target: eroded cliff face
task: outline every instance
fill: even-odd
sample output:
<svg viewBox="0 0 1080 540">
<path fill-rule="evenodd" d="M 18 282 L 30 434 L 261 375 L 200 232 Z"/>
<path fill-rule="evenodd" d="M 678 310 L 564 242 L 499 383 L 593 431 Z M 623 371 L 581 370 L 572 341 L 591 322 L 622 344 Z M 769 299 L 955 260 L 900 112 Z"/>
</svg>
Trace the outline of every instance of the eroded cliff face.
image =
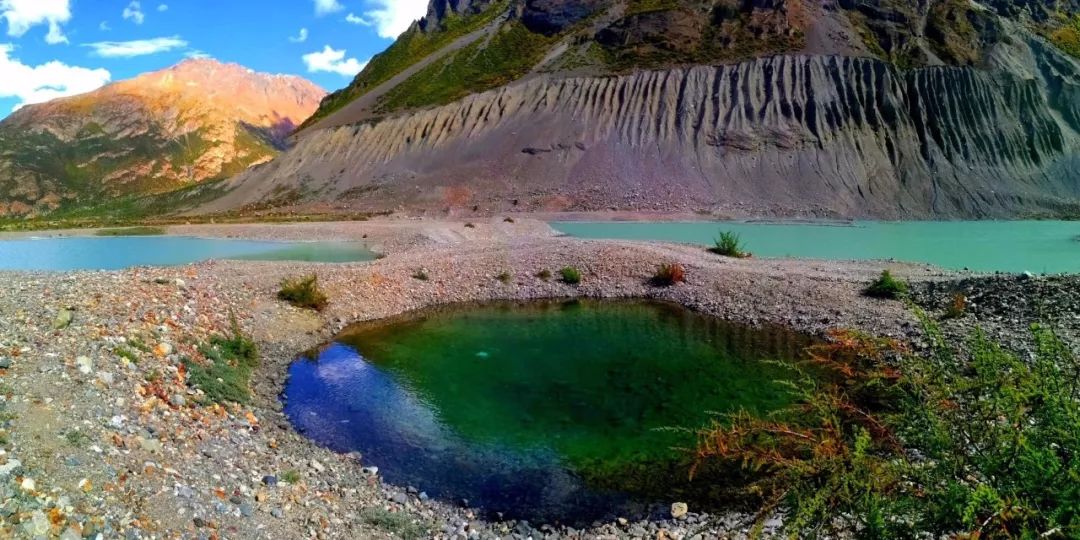
<svg viewBox="0 0 1080 540">
<path fill-rule="evenodd" d="M 996 65 L 986 70 L 961 67 L 931 67 L 905 71 L 877 59 L 810 55 L 783 55 L 724 66 L 647 71 L 616 77 L 538 77 L 444 106 L 357 125 L 306 132 L 294 150 L 231 181 L 232 193 L 203 210 L 225 209 L 288 195 L 291 202 L 330 201 L 359 209 L 380 210 L 399 208 L 441 211 L 496 211 L 511 207 L 544 210 L 652 209 L 714 212 L 719 214 L 899 218 L 978 218 L 1077 212 L 1080 207 L 1080 65 L 1032 36 L 995 50 Z"/>
</svg>

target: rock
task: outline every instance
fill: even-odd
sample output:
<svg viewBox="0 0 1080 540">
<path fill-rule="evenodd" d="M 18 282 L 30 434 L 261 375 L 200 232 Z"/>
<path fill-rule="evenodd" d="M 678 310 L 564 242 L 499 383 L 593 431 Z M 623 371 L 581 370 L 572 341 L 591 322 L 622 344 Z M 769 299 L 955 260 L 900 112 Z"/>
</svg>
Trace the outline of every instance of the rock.
<svg viewBox="0 0 1080 540">
<path fill-rule="evenodd" d="M 419 500 L 424 501 L 430 500 L 429 499 L 429 495 L 425 492 L 421 491 L 418 496 Z"/>
<path fill-rule="evenodd" d="M 671 510 L 671 516 L 676 519 L 684 517 L 688 512 L 688 504 L 680 502 L 672 503 Z"/>
<path fill-rule="evenodd" d="M 276 487 L 278 483 L 276 476 L 271 475 L 267 475 L 262 478 L 263 484 L 269 487 Z"/>
<path fill-rule="evenodd" d="M 401 505 L 405 505 L 408 501 L 408 497 L 402 493 L 396 493 L 391 496 L 391 501 Z"/>
<path fill-rule="evenodd" d="M 9 369 L 11 368 L 13 363 L 11 359 L 6 357 L 0 357 L 0 369 Z"/>
<path fill-rule="evenodd" d="M 202 518 L 198 516 L 197 516 L 193 518 L 193 525 L 197 528 L 201 528 L 206 526 L 207 522 Z"/>
<path fill-rule="evenodd" d="M 320 473 L 325 472 L 326 469 L 325 466 L 318 461 L 313 459 L 310 463 L 311 468 Z"/>
<path fill-rule="evenodd" d="M 73 312 L 67 309 L 61 309 L 54 320 L 52 327 L 55 330 L 59 330 L 67 328 L 73 321 Z"/>
<path fill-rule="evenodd" d="M 36 488 L 36 482 L 32 478 L 28 477 L 24 477 L 20 485 L 21 489 L 25 491 L 34 491 Z"/>
<path fill-rule="evenodd" d="M 243 517 L 251 517 L 254 513 L 254 509 L 250 503 L 243 503 L 238 506 L 240 513 Z"/>
<path fill-rule="evenodd" d="M 176 287 L 180 289 L 185 289 L 186 287 L 186 283 L 183 279 L 177 278 L 175 282 Z"/>
<path fill-rule="evenodd" d="M 163 445 L 158 439 L 139 436 L 137 439 L 139 445 L 142 449 L 152 453 L 161 453 L 163 449 Z"/>
<path fill-rule="evenodd" d="M 272 516 L 276 518 L 282 518 L 284 515 L 283 509 L 279 508 L 276 507 L 270 510 L 271 517 Z"/>
<path fill-rule="evenodd" d="M 50 524 L 48 519 L 42 510 L 35 510 L 31 515 L 31 519 L 23 525 L 28 537 L 33 538 L 46 536 L 50 530 Z"/>
<path fill-rule="evenodd" d="M 67 527 L 64 531 L 60 536 L 60 540 L 81 540 L 82 536 L 72 527 Z"/>
<path fill-rule="evenodd" d="M 111 386 L 114 382 L 115 379 L 113 374 L 109 372 L 100 372 L 98 375 L 98 380 L 102 382 L 106 386 Z"/>
<path fill-rule="evenodd" d="M 86 356 L 80 356 L 76 358 L 76 365 L 79 371 L 84 374 L 90 374 L 93 370 L 93 360 Z"/>
<path fill-rule="evenodd" d="M 365 475 L 373 476 L 377 475 L 379 470 L 378 467 L 374 466 L 370 466 L 362 468 L 362 473 L 367 474 Z"/>
<path fill-rule="evenodd" d="M 170 396 L 169 400 L 171 405 L 178 408 L 184 407 L 186 404 L 186 398 L 181 393 L 175 393 Z"/>
<path fill-rule="evenodd" d="M 9 458 L 7 462 L 0 466 L 0 479 L 6 478 L 17 471 L 21 468 L 21 462 L 18 460 L 13 458 Z"/>
<path fill-rule="evenodd" d="M 185 485 L 186 486 L 181 486 L 177 488 L 176 492 L 178 497 L 186 498 L 190 499 L 190 498 L 194 497 L 194 492 L 192 488 Z"/>
</svg>

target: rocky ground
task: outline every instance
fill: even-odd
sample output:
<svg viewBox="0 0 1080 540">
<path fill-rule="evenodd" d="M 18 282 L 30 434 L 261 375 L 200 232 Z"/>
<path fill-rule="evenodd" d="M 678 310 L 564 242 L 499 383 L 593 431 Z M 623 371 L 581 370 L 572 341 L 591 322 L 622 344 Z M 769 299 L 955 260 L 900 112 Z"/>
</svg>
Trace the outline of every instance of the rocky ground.
<svg viewBox="0 0 1080 540">
<path fill-rule="evenodd" d="M 0 455 L 0 538 L 371 538 L 396 537 L 479 538 L 742 538 L 747 530 L 741 515 L 705 515 L 694 509 L 676 519 L 668 511 L 638 523 L 614 518 L 582 530 L 539 524 L 485 521 L 479 511 L 441 501 L 421 500 L 416 491 L 382 482 L 375 461 L 318 448 L 291 429 L 278 401 L 289 363 L 301 352 L 325 342 L 351 322 L 384 317 L 440 303 L 549 297 L 645 297 L 677 302 L 699 311 L 750 324 L 780 323 L 814 334 L 842 326 L 900 337 L 917 336 L 917 321 L 901 302 L 865 299 L 859 292 L 887 263 L 724 259 L 692 246 L 577 240 L 556 237 L 544 224 L 527 220 L 511 223 L 495 219 L 470 226 L 454 222 L 388 221 L 318 224 L 175 227 L 172 234 L 365 241 L 386 256 L 375 262 L 338 265 L 212 261 L 178 268 L 143 268 L 112 272 L 0 273 L 0 411 L 3 428 Z M 200 358 L 196 348 L 214 335 L 228 332 L 231 314 L 256 341 L 263 357 L 253 381 L 254 399 L 249 406 L 203 404 L 202 395 L 186 386 L 183 357 Z M 315 272 L 332 300 L 321 314 L 297 309 L 275 300 L 281 278 Z M 1011 310 L 1031 286 L 1060 287 L 1040 278 L 1023 281 L 1018 289 L 1001 277 L 998 307 L 979 297 L 968 317 Z M 658 264 L 678 261 L 687 268 L 687 284 L 658 289 L 647 282 Z M 959 276 L 929 267 L 888 264 L 897 274 L 921 284 L 952 282 Z M 577 287 L 532 277 L 540 270 L 578 266 L 585 277 Z M 1061 315 L 1076 329 L 1076 280 L 1059 285 L 1071 295 Z M 926 305 L 937 303 L 940 293 L 919 292 Z M 504 270 L 515 276 L 508 284 L 495 278 Z M 430 281 L 411 278 L 422 267 Z"/>
</svg>

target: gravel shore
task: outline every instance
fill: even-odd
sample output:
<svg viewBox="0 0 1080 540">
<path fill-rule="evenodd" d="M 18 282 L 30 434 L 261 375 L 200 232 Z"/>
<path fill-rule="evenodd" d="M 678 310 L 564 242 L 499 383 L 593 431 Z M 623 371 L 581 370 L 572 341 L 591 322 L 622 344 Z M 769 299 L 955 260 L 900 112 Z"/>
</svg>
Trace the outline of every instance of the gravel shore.
<svg viewBox="0 0 1080 540">
<path fill-rule="evenodd" d="M 749 324 L 781 324 L 816 335 L 843 326 L 907 339 L 918 334 L 916 319 L 901 302 L 870 300 L 859 293 L 884 267 L 916 283 L 953 283 L 965 276 L 931 267 L 891 263 L 724 259 L 689 245 L 562 239 L 540 221 L 492 219 L 467 228 L 463 222 L 384 221 L 282 225 L 172 226 L 169 234 L 296 240 L 358 240 L 385 256 L 371 263 L 336 264 L 212 261 L 181 267 L 69 273 L 0 273 L 0 389 L 5 443 L 0 460 L 0 537 L 129 538 L 399 538 L 418 526 L 437 538 L 707 538 L 744 536 L 746 525 L 738 515 L 662 515 L 641 523 L 613 520 L 582 531 L 540 524 L 484 521 L 475 510 L 418 498 L 402 487 L 385 484 L 361 456 L 336 454 L 310 443 L 291 428 L 279 401 L 288 365 L 302 352 L 324 343 L 349 324 L 439 304 L 492 300 L 564 297 L 641 297 L 676 302 L 698 311 Z M 228 330 L 232 313 L 257 343 L 264 358 L 253 379 L 254 401 L 248 406 L 204 406 L 186 385 L 182 357 L 198 358 L 197 345 Z M 296 309 L 275 299 L 281 278 L 316 272 L 332 303 L 321 313 Z M 658 264 L 678 262 L 687 268 L 687 283 L 669 288 L 655 288 L 647 282 Z M 533 277 L 541 269 L 555 271 L 567 265 L 582 269 L 584 281 L 577 287 Z M 427 282 L 411 278 L 422 267 L 431 278 Z M 504 270 L 515 276 L 507 284 L 495 279 Z M 1062 308 L 1075 326 L 1075 304 Z M 925 293 L 928 307 L 941 296 Z"/>
</svg>

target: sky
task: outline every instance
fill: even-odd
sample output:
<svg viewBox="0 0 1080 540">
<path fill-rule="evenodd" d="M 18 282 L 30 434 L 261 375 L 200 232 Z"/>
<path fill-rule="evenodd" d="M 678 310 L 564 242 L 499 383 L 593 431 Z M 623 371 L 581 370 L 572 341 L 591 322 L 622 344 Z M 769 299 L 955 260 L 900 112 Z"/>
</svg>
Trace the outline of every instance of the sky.
<svg viewBox="0 0 1080 540">
<path fill-rule="evenodd" d="M 90 91 L 106 84 L 170 66 L 187 58 L 208 57 L 227 62 L 235 62 L 260 72 L 301 75 L 329 91 L 345 87 L 373 55 L 383 50 L 416 19 L 425 14 L 428 0 L 0 0 L 0 119 L 24 105 Z"/>
</svg>

